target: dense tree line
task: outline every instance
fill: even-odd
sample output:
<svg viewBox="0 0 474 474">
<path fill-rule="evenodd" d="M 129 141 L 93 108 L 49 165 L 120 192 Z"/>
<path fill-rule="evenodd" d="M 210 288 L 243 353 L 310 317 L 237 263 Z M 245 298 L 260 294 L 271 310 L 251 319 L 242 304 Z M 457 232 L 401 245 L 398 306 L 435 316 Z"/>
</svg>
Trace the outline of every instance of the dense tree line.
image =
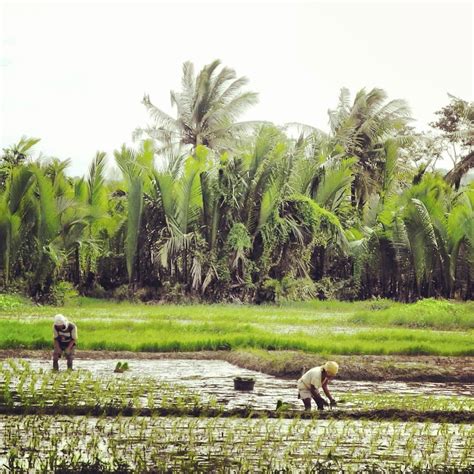
<svg viewBox="0 0 474 474">
<path fill-rule="evenodd" d="M 136 149 L 124 146 L 113 154 L 123 179 L 106 179 L 106 154 L 98 151 L 83 179 L 67 176 L 68 160 L 33 160 L 29 154 L 39 140 L 26 138 L 4 151 L 0 161 L 0 283 L 4 289 L 20 289 L 39 301 L 55 301 L 70 284 L 83 294 L 124 298 L 135 296 L 145 300 L 197 298 L 213 301 L 234 300 L 258 302 L 311 297 L 367 298 L 380 296 L 406 301 L 432 296 L 471 299 L 474 287 L 474 184 L 465 178 L 473 164 L 474 105 L 452 96 L 449 105 L 438 112 L 437 135 L 416 133 L 410 126 L 410 111 L 403 100 L 389 100 L 382 89 L 360 90 L 352 100 L 347 89 L 342 89 L 336 109 L 329 111 L 330 132 L 326 133 L 305 124 L 288 124 L 281 128 L 267 122 L 238 122 L 239 115 L 257 101 L 257 94 L 244 90 L 248 81 L 215 61 L 195 75 L 192 63 L 184 63 L 181 91 L 171 93 L 174 117 L 157 108 L 146 95 L 143 101 L 153 124 L 135 131 Z M 453 169 L 444 175 L 433 168 L 443 151 L 454 151 Z"/>
</svg>

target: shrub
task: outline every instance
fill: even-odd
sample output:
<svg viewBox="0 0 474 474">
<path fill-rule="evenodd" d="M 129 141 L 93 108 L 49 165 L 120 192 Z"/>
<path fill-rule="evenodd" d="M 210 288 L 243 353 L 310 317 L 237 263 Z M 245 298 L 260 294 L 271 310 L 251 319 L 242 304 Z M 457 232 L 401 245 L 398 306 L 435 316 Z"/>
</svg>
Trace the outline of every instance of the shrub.
<svg viewBox="0 0 474 474">
<path fill-rule="evenodd" d="M 120 286 L 113 291 L 113 298 L 119 301 L 136 301 L 136 298 L 134 293 L 130 288 L 128 284 L 125 284 Z"/>
<path fill-rule="evenodd" d="M 91 288 L 84 291 L 85 296 L 87 296 L 93 298 L 104 299 L 109 297 L 111 295 L 98 283 L 93 283 L 95 284 Z"/>
<path fill-rule="evenodd" d="M 49 294 L 47 298 L 47 302 L 53 305 L 60 306 L 64 305 L 67 301 L 72 299 L 78 296 L 78 292 L 70 282 L 65 281 L 61 281 L 56 283 L 51 286 Z"/>
<path fill-rule="evenodd" d="M 22 299 L 19 297 L 15 295 L 0 294 L 0 310 L 10 310 L 18 307 L 22 305 L 23 303 Z"/>
<path fill-rule="evenodd" d="M 369 309 L 374 311 L 378 311 L 387 309 L 391 307 L 392 306 L 392 302 L 388 301 L 388 300 L 377 297 L 373 297 L 369 305 Z"/>
<path fill-rule="evenodd" d="M 285 301 L 298 301 L 314 299 L 317 295 L 314 283 L 310 278 L 295 278 L 290 276 L 286 276 L 280 280 L 273 279 L 269 279 L 264 282 L 263 287 L 270 301 L 273 299 L 277 303 Z"/>
<path fill-rule="evenodd" d="M 176 283 L 174 284 L 170 282 L 164 282 L 163 286 L 160 290 L 160 294 L 161 298 L 166 302 L 173 303 L 182 303 L 191 302 L 192 298 L 186 295 L 186 291 L 184 285 L 180 283 Z"/>
<path fill-rule="evenodd" d="M 105 256 L 100 258 L 98 262 L 97 275 L 98 273 L 98 281 L 103 288 L 107 290 L 112 290 L 121 287 L 127 283 L 127 276 L 126 261 L 124 255 L 119 255 L 117 256 Z"/>
<path fill-rule="evenodd" d="M 158 294 L 157 289 L 149 286 L 145 286 L 145 287 L 138 288 L 135 292 L 135 298 L 143 302 L 147 302 L 157 300 L 158 298 Z"/>
<path fill-rule="evenodd" d="M 319 280 L 314 282 L 314 287 L 318 298 L 322 300 L 329 300 L 338 299 L 344 287 L 345 283 L 344 281 L 333 280 L 332 278 L 328 277 L 324 277 Z"/>
<path fill-rule="evenodd" d="M 459 306 L 454 303 L 446 300 L 442 300 L 438 299 L 429 298 L 417 301 L 414 306 L 421 312 L 429 314 L 439 314 L 437 313 L 455 314 L 457 309 Z"/>
</svg>

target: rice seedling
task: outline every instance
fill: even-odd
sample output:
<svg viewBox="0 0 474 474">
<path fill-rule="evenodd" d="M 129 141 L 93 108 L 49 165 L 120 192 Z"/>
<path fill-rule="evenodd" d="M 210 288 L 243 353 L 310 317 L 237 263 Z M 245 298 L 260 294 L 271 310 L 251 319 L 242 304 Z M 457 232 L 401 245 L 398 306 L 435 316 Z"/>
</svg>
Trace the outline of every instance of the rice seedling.
<svg viewBox="0 0 474 474">
<path fill-rule="evenodd" d="M 121 361 L 117 362 L 116 366 L 114 370 L 115 373 L 122 373 L 130 369 L 129 368 L 128 362 L 119 362 Z"/>
<path fill-rule="evenodd" d="M 144 378 L 119 379 L 115 377 L 95 379 L 90 372 L 81 370 L 59 374 L 36 371 L 26 362 L 19 366 L 10 360 L 0 364 L 0 382 L 1 390 L 0 407 L 20 409 L 25 412 L 53 409 L 58 413 L 84 414 L 115 413 L 128 410 L 141 411 L 146 405 L 149 410 L 172 410 L 176 412 L 216 410 L 221 409 L 215 399 L 204 400 L 198 395 L 181 386 L 172 386 L 166 383 L 159 383 L 155 380 Z"/>
<path fill-rule="evenodd" d="M 403 305 L 385 301 L 381 310 L 370 302 L 345 303 L 332 301 L 287 304 L 279 306 L 192 305 L 188 306 L 168 305 L 153 307 L 147 305 L 92 301 L 86 306 L 72 305 L 61 309 L 81 327 L 81 348 L 97 350 L 168 351 L 234 350 L 241 348 L 256 348 L 278 350 L 294 349 L 307 352 L 333 354 L 407 354 L 472 355 L 472 304 L 424 301 L 413 305 Z M 0 312 L 0 348 L 31 348 L 50 347 L 50 317 L 56 309 L 48 307 L 23 306 L 14 310 Z M 98 320 L 107 317 L 107 322 L 99 325 Z M 436 329 L 446 330 L 441 335 Z M 23 318 L 18 318 L 19 311 Z"/>
<path fill-rule="evenodd" d="M 308 416 L 302 414 L 280 413 L 274 418 L 248 409 L 246 417 L 215 417 L 229 414 L 213 399 L 207 400 L 183 387 L 132 376 L 96 377 L 85 369 L 58 374 L 33 369 L 27 361 L 7 360 L 0 364 L 0 408 L 22 409 L 22 416 L 0 416 L 0 467 L 18 472 L 91 469 L 95 472 L 166 470 L 186 471 L 192 469 L 196 472 L 269 469 L 281 471 L 337 469 L 347 471 L 466 469 L 474 462 L 473 446 L 474 430 L 472 423 L 429 423 L 324 418 L 318 413 Z M 383 410 L 392 405 L 401 410 L 472 412 L 472 400 L 468 397 L 423 397 L 404 395 L 355 393 L 347 397 L 348 413 L 374 408 Z M 38 413 L 49 410 L 57 416 L 27 415 L 28 411 Z M 197 414 L 201 416 L 189 418 L 185 414 Z M 158 416 L 158 414 L 172 414 L 181 416 Z M 112 412 L 113 417 L 104 417 Z"/>
</svg>

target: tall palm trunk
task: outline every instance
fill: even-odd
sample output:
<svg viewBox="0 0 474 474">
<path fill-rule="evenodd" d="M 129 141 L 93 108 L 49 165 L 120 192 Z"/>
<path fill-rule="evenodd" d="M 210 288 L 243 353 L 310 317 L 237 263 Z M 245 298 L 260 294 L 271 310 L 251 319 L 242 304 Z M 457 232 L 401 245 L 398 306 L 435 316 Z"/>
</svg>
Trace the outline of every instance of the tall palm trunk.
<svg viewBox="0 0 474 474">
<path fill-rule="evenodd" d="M 79 287 L 81 282 L 80 261 L 80 247 L 78 243 L 75 245 L 74 254 L 74 284 L 78 287 Z"/>
</svg>

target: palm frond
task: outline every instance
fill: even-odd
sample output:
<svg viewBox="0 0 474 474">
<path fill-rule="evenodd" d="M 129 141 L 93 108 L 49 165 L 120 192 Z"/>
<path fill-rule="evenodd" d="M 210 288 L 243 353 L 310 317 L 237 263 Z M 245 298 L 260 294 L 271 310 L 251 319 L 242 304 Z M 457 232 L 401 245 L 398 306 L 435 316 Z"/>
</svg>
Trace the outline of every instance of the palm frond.
<svg viewBox="0 0 474 474">
<path fill-rule="evenodd" d="M 90 166 L 87 180 L 88 192 L 88 201 L 90 205 L 95 206 L 99 205 L 104 199 L 105 168 L 106 164 L 106 153 L 98 151 Z"/>
<path fill-rule="evenodd" d="M 157 126 L 163 128 L 166 130 L 170 131 L 176 128 L 177 123 L 175 119 L 151 103 L 149 96 L 145 95 L 142 101 L 150 115 L 156 122 Z"/>
<path fill-rule="evenodd" d="M 14 215 L 19 209 L 24 197 L 33 184 L 34 178 L 33 174 L 30 169 L 23 167 L 12 169 L 11 177 L 6 190 L 6 195 L 8 195 L 9 206 L 9 212 Z"/>
<path fill-rule="evenodd" d="M 35 175 L 38 188 L 40 212 L 40 225 L 38 231 L 38 237 L 40 245 L 44 245 L 55 237 L 59 230 L 59 218 L 56 206 L 54 191 L 51 182 L 47 179 L 39 168 L 36 167 L 32 169 Z"/>
<path fill-rule="evenodd" d="M 139 177 L 135 177 L 130 180 L 130 185 L 128 193 L 127 230 L 125 252 L 126 258 L 127 270 L 130 282 L 133 282 L 135 258 L 137 251 L 140 228 L 143 206 L 143 180 Z"/>
</svg>

